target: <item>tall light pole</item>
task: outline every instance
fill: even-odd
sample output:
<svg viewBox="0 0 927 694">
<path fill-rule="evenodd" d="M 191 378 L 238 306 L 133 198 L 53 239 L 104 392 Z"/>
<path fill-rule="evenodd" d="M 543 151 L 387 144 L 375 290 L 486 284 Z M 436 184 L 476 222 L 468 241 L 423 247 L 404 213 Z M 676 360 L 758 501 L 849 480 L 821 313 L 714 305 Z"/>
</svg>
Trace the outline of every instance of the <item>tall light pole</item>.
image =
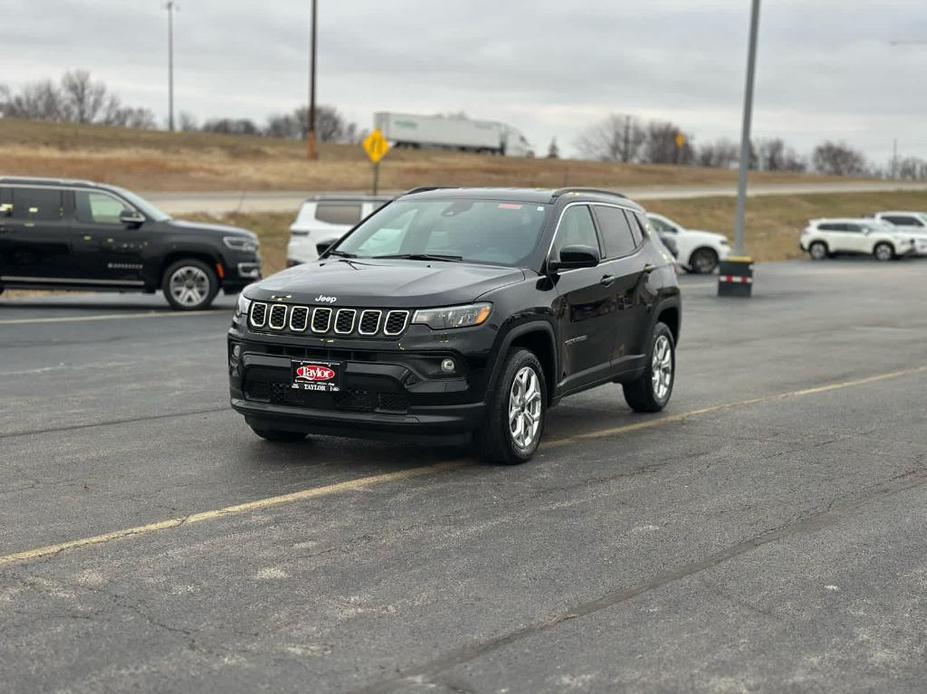
<svg viewBox="0 0 927 694">
<path fill-rule="evenodd" d="M 318 160 L 316 126 L 316 68 L 317 24 L 317 0 L 312 0 L 311 7 L 310 48 L 309 103 L 307 134 L 307 152 L 309 160 Z"/>
<path fill-rule="evenodd" d="M 751 131 L 756 53 L 760 4 L 760 0 L 752 0 L 747 70 L 744 103 L 739 167 L 738 192 L 735 227 L 735 256 L 743 256 L 745 251 L 744 233 L 747 183 L 751 149 L 751 143 L 750 139 Z"/>
<path fill-rule="evenodd" d="M 173 0 L 169 0 L 165 5 L 168 15 L 168 63 L 169 95 L 169 106 L 168 123 L 169 131 L 174 132 L 174 97 L 173 74 L 173 12 L 180 9 Z"/>
</svg>

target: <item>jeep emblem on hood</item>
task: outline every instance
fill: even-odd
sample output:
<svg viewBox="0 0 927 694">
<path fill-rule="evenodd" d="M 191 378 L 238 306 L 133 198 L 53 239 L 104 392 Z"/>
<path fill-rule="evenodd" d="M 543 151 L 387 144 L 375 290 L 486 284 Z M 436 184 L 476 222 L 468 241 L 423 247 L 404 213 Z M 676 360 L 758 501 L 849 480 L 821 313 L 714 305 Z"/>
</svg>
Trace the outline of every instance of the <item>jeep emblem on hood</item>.
<svg viewBox="0 0 927 694">
<path fill-rule="evenodd" d="M 327 303 L 332 304 L 337 301 L 337 297 L 331 296 L 320 295 L 314 299 L 315 302 L 320 303 Z"/>
</svg>

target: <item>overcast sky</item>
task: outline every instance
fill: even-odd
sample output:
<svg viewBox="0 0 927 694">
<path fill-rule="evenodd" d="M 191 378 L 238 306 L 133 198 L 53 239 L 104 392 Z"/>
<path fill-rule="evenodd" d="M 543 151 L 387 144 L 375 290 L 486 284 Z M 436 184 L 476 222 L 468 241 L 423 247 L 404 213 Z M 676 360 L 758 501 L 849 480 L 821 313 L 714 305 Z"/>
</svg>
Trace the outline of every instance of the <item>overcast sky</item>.
<svg viewBox="0 0 927 694">
<path fill-rule="evenodd" d="M 319 102 L 334 105 L 363 128 L 370 128 L 375 110 L 427 113 L 465 111 L 469 116 L 508 122 L 522 130 L 541 154 L 555 135 L 567 154 L 582 128 L 612 112 L 674 121 L 695 136 L 695 143 L 739 135 L 749 13 L 749 0 L 524 0 L 319 0 Z M 754 128 L 755 137 L 781 136 L 804 152 L 824 138 L 848 140 L 882 163 L 890 157 L 894 137 L 902 154 L 927 155 L 927 0 L 765 0 L 761 18 Z M 269 113 L 287 111 L 306 101 L 309 0 L 181 0 L 175 26 L 176 108 L 205 118 L 223 116 L 264 119 Z M 167 113 L 166 18 L 162 0 L 4 0 L 0 39 L 3 68 L 0 79 L 14 86 L 76 68 L 88 69 L 132 105 L 149 107 L 162 119 Z M 921 44 L 891 45 L 891 41 L 925 41 Z"/>
</svg>

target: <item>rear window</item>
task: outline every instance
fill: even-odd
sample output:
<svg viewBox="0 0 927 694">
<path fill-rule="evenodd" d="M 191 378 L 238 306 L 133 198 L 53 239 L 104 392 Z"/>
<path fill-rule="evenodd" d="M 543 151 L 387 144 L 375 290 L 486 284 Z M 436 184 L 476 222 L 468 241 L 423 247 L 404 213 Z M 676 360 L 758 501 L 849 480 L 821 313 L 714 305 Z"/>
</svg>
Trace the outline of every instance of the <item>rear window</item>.
<svg viewBox="0 0 927 694">
<path fill-rule="evenodd" d="M 889 216 L 883 215 L 882 219 L 894 225 L 901 226 L 914 226 L 919 227 L 924 225 L 920 220 L 912 216 L 901 216 L 891 215 Z"/>
<path fill-rule="evenodd" d="M 605 248 L 605 258 L 612 258 L 622 257 L 633 253 L 638 244 L 624 211 L 620 208 L 595 204 L 593 208 L 602 235 Z"/>
<path fill-rule="evenodd" d="M 354 226 L 362 219 L 362 203 L 334 202 L 318 202 L 316 208 L 316 220 L 326 223 L 332 224 Z"/>
<path fill-rule="evenodd" d="M 62 194 L 61 190 L 40 188 L 12 188 L 12 202 L 13 206 L 11 216 L 16 219 L 43 221 L 59 220 L 63 217 Z"/>
</svg>

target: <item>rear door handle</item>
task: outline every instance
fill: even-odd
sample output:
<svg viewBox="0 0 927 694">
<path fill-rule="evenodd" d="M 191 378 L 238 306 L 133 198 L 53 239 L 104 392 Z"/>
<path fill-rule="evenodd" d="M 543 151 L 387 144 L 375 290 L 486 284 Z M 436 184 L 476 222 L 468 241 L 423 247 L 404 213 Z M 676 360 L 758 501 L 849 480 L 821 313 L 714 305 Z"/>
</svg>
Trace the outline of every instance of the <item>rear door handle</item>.
<svg viewBox="0 0 927 694">
<path fill-rule="evenodd" d="M 600 285 L 607 286 L 613 283 L 617 279 L 617 275 L 603 275 L 600 281 Z"/>
</svg>

